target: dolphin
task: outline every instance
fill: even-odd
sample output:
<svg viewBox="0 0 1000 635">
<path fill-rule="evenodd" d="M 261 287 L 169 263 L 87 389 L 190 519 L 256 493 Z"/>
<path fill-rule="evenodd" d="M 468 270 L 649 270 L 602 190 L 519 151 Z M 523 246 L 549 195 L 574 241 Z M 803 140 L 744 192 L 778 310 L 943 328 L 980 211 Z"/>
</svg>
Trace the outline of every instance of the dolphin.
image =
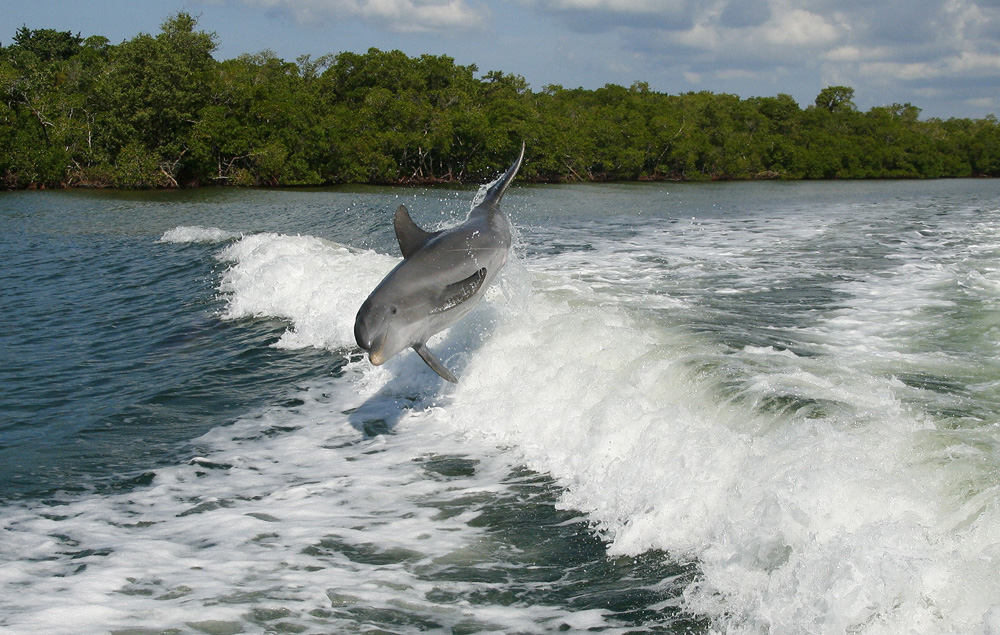
<svg viewBox="0 0 1000 635">
<path fill-rule="evenodd" d="M 490 186 L 482 202 L 475 207 L 464 222 L 452 228 L 435 232 L 425 231 L 416 225 L 403 205 L 399 206 L 394 215 L 394 227 L 403 259 L 378 285 L 360 307 L 355 321 L 355 337 L 359 346 L 368 353 L 371 363 L 378 366 L 407 348 L 413 348 L 432 370 L 448 382 L 457 383 L 455 376 L 435 357 L 425 344 L 430 337 L 450 327 L 472 310 L 507 261 L 511 243 L 511 229 L 509 221 L 499 207 L 500 199 L 520 168 L 524 155 L 524 144 L 519 155 L 500 179 Z"/>
</svg>

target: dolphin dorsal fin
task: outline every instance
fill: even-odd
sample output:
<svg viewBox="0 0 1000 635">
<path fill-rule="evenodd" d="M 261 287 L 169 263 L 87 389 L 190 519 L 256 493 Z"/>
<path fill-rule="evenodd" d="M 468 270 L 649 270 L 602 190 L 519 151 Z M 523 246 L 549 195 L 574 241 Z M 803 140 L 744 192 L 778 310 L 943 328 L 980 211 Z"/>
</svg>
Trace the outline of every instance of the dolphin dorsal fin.
<svg viewBox="0 0 1000 635">
<path fill-rule="evenodd" d="M 445 287 L 440 297 L 440 304 L 432 309 L 430 313 L 435 314 L 444 312 L 458 306 L 473 297 L 482 286 L 486 276 L 487 268 L 481 268 L 467 278 L 449 285 Z"/>
<path fill-rule="evenodd" d="M 428 232 L 417 226 L 410 216 L 408 211 L 404 205 L 400 205 L 397 209 L 394 218 L 394 228 L 403 258 L 408 258 L 422 247 L 429 240 L 442 232 Z"/>
</svg>

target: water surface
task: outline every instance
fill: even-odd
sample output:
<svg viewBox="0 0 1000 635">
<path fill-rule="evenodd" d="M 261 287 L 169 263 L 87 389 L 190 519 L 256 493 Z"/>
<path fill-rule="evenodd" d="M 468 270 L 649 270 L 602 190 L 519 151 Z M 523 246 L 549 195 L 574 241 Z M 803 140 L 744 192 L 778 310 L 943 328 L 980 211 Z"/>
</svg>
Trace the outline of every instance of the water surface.
<svg viewBox="0 0 1000 635">
<path fill-rule="evenodd" d="M 479 308 L 430 345 L 461 380 L 447 386 L 411 353 L 373 369 L 352 342 L 356 307 L 398 259 L 389 218 L 401 202 L 422 225 L 436 229 L 465 219 L 474 189 L 348 188 L 286 191 L 211 189 L 175 192 L 21 192 L 0 194 L 1 297 L 7 322 L 0 335 L 0 501 L 0 626 L 19 633 L 424 632 L 535 632 L 936 633 L 1000 631 L 998 524 L 1000 361 L 1000 184 L 961 181 L 514 186 L 503 201 L 517 231 L 514 258 Z"/>
</svg>

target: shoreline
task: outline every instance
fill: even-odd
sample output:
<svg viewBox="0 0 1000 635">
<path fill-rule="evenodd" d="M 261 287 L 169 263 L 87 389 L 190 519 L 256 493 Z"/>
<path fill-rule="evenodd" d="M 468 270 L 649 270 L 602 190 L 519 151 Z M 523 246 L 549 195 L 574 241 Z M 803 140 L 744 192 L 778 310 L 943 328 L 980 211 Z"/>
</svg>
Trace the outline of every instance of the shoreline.
<svg viewBox="0 0 1000 635">
<path fill-rule="evenodd" d="M 444 186 L 477 186 L 485 183 L 484 179 L 464 179 L 426 178 L 391 181 L 345 181 L 308 184 L 284 184 L 280 183 L 264 184 L 207 183 L 167 184 L 159 186 L 125 187 L 111 184 L 77 183 L 39 184 L 34 183 L 19 187 L 0 186 L 0 192 L 89 190 L 96 191 L 162 191 L 219 188 L 278 190 L 285 189 L 289 190 L 349 186 L 418 188 Z M 734 182 L 860 182 L 958 180 L 962 179 L 981 180 L 991 180 L 999 177 L 984 174 L 972 175 L 870 177 L 833 177 L 825 178 L 791 177 L 780 175 L 759 175 L 747 178 L 719 177 L 689 179 L 669 176 L 648 176 L 635 179 L 603 178 L 541 178 L 537 177 L 518 179 L 523 183 L 537 185 L 600 184 L 684 183 L 688 184 Z"/>
</svg>

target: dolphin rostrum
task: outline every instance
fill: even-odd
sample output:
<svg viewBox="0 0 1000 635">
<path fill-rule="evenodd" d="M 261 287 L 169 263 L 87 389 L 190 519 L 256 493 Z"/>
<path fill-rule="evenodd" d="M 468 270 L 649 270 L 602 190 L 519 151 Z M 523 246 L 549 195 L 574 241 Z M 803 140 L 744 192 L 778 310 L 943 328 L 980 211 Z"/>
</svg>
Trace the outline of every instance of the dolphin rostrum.
<svg viewBox="0 0 1000 635">
<path fill-rule="evenodd" d="M 502 177 L 489 188 L 483 201 L 471 211 L 466 221 L 455 227 L 443 231 L 429 232 L 417 227 L 403 204 L 395 211 L 394 226 L 403 259 L 372 292 L 359 309 L 354 326 L 357 344 L 368 353 L 371 364 L 379 365 L 411 346 L 433 371 L 449 382 L 457 383 L 457 379 L 433 354 L 425 345 L 429 338 L 451 326 L 472 310 L 507 261 L 511 242 L 511 229 L 507 217 L 499 208 L 500 200 L 520 167 L 524 154 L 523 144 L 521 153 Z"/>
</svg>

